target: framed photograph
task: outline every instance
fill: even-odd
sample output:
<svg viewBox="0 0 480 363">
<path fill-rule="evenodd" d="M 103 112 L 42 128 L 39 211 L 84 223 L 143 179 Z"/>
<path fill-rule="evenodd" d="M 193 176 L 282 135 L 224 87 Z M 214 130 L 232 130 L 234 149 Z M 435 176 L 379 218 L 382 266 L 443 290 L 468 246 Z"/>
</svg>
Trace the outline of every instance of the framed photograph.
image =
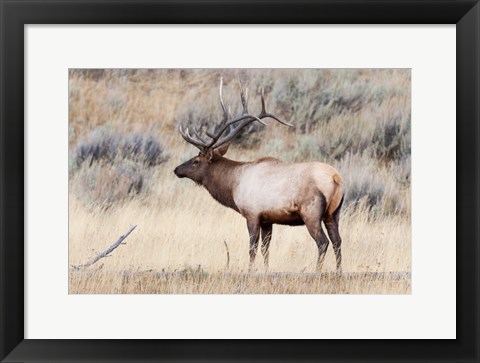
<svg viewBox="0 0 480 363">
<path fill-rule="evenodd" d="M 411 222 L 410 218 L 411 132 L 411 69 L 254 69 L 69 69 L 69 294 L 411 294 Z M 112 230 L 122 230 L 118 223 L 132 218 L 131 228 L 107 250 L 104 244 Z M 342 256 L 342 239 L 348 241 L 349 256 Z M 92 250 L 102 251 L 88 258 Z"/>
<path fill-rule="evenodd" d="M 2 2 L 1 195 L 1 322 L 0 357 L 2 361 L 407 361 L 478 361 L 478 190 L 479 60 L 480 6 L 477 1 L 452 2 L 287 2 L 255 3 L 233 2 L 61 2 Z"/>
</svg>

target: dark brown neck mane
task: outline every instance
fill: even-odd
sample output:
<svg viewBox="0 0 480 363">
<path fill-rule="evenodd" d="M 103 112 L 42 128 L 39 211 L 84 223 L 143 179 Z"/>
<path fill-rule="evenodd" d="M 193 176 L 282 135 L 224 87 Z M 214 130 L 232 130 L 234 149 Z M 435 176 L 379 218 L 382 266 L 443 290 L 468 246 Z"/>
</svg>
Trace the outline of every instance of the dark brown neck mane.
<svg viewBox="0 0 480 363">
<path fill-rule="evenodd" d="M 236 173 L 239 167 L 240 167 L 246 163 L 236 161 L 221 157 L 210 165 L 207 173 L 201 184 L 209 191 L 209 192 L 213 198 L 223 205 L 238 211 L 238 209 L 233 199 L 233 191 L 236 181 Z"/>
</svg>

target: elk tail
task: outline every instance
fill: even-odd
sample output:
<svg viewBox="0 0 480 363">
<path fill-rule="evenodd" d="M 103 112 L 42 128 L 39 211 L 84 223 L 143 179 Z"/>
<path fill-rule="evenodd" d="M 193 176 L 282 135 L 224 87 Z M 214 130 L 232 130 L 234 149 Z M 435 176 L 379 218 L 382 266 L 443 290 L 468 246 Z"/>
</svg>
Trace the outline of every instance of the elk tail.
<svg viewBox="0 0 480 363">
<path fill-rule="evenodd" d="M 336 210 L 340 208 L 343 202 L 344 193 L 343 186 L 343 182 L 341 176 L 337 173 L 333 175 L 334 191 L 332 195 L 332 199 L 331 200 L 328 207 L 327 212 L 328 215 L 332 215 L 334 214 Z"/>
</svg>

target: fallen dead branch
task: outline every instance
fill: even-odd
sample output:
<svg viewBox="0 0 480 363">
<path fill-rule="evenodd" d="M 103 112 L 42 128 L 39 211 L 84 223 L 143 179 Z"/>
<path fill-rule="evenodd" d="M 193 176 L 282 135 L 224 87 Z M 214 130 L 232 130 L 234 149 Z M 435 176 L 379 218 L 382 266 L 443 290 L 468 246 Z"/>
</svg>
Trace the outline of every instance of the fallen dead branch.
<svg viewBox="0 0 480 363">
<path fill-rule="evenodd" d="M 128 236 L 136 227 L 136 225 L 132 225 L 126 233 L 119 237 L 117 241 L 108 248 L 99 254 L 89 260 L 85 263 L 80 265 L 72 265 L 73 268 L 77 269 L 84 268 L 88 267 L 92 265 L 102 258 L 105 257 L 122 244 L 122 243 Z"/>
</svg>

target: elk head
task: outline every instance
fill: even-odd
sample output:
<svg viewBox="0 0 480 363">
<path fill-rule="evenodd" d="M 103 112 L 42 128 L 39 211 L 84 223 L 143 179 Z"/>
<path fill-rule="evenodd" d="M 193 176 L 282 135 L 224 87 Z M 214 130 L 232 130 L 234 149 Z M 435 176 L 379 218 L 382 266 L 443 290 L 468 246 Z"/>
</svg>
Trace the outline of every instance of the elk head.
<svg viewBox="0 0 480 363">
<path fill-rule="evenodd" d="M 267 118 L 271 118 L 284 125 L 292 127 L 293 126 L 283 121 L 273 114 L 266 111 L 265 104 L 264 93 L 262 88 L 261 95 L 261 111 L 259 115 L 254 115 L 248 112 L 248 107 L 246 94 L 247 90 L 240 87 L 240 93 L 243 110 L 241 115 L 232 118 L 224 102 L 222 92 L 223 80 L 221 77 L 219 90 L 220 102 L 223 112 L 223 118 L 221 123 L 217 132 L 213 133 L 207 131 L 203 132 L 199 130 L 192 130 L 193 136 L 188 128 L 180 127 L 179 131 L 184 140 L 198 148 L 200 150 L 198 155 L 175 168 L 174 173 L 180 178 L 186 177 L 202 185 L 203 178 L 206 174 L 209 167 L 218 160 L 221 160 L 228 149 L 230 141 L 236 137 L 242 129 L 254 122 L 258 122 L 266 126 L 262 119 Z"/>
<path fill-rule="evenodd" d="M 175 175 L 180 178 L 187 177 L 192 180 L 199 184 L 202 184 L 203 178 L 207 172 L 207 168 L 214 162 L 220 159 L 228 150 L 229 144 L 225 144 L 221 146 L 213 149 L 208 150 L 205 154 L 201 152 L 196 156 L 180 165 L 174 170 Z"/>
</svg>

